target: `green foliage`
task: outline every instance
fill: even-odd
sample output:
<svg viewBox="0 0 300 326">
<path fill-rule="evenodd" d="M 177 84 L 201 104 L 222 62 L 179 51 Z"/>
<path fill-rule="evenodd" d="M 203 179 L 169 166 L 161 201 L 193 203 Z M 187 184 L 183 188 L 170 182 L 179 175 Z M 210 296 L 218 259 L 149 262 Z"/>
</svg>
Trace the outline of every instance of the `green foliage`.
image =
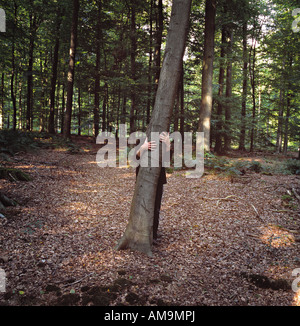
<svg viewBox="0 0 300 326">
<path fill-rule="evenodd" d="M 16 152 L 25 152 L 36 151 L 42 148 L 62 148 L 66 149 L 70 153 L 77 153 L 81 151 L 80 147 L 75 143 L 71 140 L 58 135 L 51 135 L 47 133 L 31 132 L 3 129 L 5 130 L 0 130 L 0 153 L 5 160 L 6 154 L 13 156 Z"/>
<path fill-rule="evenodd" d="M 20 131 L 18 130 L 9 130 L 5 129 L 0 131 L 0 152 L 5 154 L 14 155 L 15 153 L 23 151 L 23 152 L 34 151 L 39 148 L 39 141 L 36 133 Z"/>
<path fill-rule="evenodd" d="M 286 170 L 292 174 L 300 175 L 300 160 L 293 159 L 289 159 L 285 162 L 285 166 Z"/>
<path fill-rule="evenodd" d="M 7 179 L 11 181 L 15 181 L 19 180 L 22 181 L 30 181 L 31 179 L 31 177 L 26 173 L 18 169 L 0 167 L 0 179 Z"/>
</svg>

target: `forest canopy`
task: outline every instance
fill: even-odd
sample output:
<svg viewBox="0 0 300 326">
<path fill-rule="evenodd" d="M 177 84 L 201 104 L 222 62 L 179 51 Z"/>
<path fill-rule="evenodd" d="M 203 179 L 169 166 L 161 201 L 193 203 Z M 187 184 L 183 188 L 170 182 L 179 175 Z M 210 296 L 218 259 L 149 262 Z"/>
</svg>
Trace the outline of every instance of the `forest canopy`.
<svg viewBox="0 0 300 326">
<path fill-rule="evenodd" d="M 6 13 L 6 31 L 0 33 L 1 52 L 0 61 L 0 128 L 59 133 L 97 136 L 100 130 L 117 132 L 119 124 L 127 123 L 131 132 L 138 130 L 145 131 L 151 116 L 162 63 L 172 4 L 168 1 L 157 0 L 137 1 L 78 0 L 70 1 L 21 0 L 1 1 L 0 6 Z M 211 112 L 210 147 L 219 153 L 232 149 L 249 150 L 270 150 L 278 152 L 296 151 L 300 145 L 299 91 L 299 13 L 296 0 L 251 1 L 219 0 L 216 4 L 214 35 L 214 54 L 212 87 L 213 99 Z M 181 77 L 174 107 L 170 131 L 197 131 L 200 112 L 203 56 L 205 40 L 205 1 L 193 0 L 192 5 L 189 32 Z"/>
</svg>

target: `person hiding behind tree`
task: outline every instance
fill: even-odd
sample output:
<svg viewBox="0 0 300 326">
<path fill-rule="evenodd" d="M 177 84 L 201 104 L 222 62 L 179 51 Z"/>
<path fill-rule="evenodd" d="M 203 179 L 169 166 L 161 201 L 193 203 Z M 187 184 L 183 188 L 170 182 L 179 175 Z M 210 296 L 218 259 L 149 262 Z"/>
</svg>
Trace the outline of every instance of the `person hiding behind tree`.
<svg viewBox="0 0 300 326">
<path fill-rule="evenodd" d="M 164 166 L 162 166 L 157 186 L 155 202 L 154 210 L 153 223 L 153 243 L 156 244 L 158 236 L 157 231 L 158 231 L 160 212 L 161 204 L 163 193 L 163 187 L 167 182 L 166 174 L 166 170 Z M 148 141 L 148 138 L 146 137 L 145 141 L 136 154 L 137 159 L 141 158 L 149 149 L 151 151 L 156 149 L 157 145 L 155 141 Z M 171 146 L 170 142 L 169 133 L 165 132 L 162 132 L 159 138 L 161 143 L 166 145 L 164 149 L 166 153 L 172 152 L 171 150 Z M 140 166 L 137 166 L 136 171 L 136 178 L 138 175 Z"/>
</svg>

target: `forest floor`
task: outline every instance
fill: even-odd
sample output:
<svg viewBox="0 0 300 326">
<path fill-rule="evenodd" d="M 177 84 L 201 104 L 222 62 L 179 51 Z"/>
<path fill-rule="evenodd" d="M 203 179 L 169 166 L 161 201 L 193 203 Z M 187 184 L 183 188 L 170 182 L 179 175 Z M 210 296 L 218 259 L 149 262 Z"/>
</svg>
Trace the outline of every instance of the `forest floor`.
<svg viewBox="0 0 300 326">
<path fill-rule="evenodd" d="M 159 230 L 159 241 L 153 248 L 153 258 L 131 250 L 116 251 L 114 247 L 121 237 L 127 224 L 135 182 L 135 172 L 133 168 L 99 168 L 96 163 L 97 148 L 90 143 L 81 143 L 82 151 L 74 154 L 60 149 L 41 149 L 36 153 L 17 153 L 9 165 L 27 172 L 32 178 L 32 182 L 0 180 L 0 191 L 20 204 L 15 207 L 7 207 L 5 214 L 6 218 L 0 218 L 0 267 L 6 273 L 6 291 L 0 294 L 0 305 L 164 305 L 226 306 L 231 305 L 295 306 L 300 305 L 300 294 L 293 291 L 292 284 L 297 284 L 294 270 L 300 267 L 300 203 L 291 192 L 292 188 L 300 190 L 300 177 L 293 175 L 270 175 L 252 172 L 232 178 L 208 172 L 200 179 L 185 178 L 185 171 L 178 171 L 168 174 L 168 182 L 165 186 Z"/>
</svg>

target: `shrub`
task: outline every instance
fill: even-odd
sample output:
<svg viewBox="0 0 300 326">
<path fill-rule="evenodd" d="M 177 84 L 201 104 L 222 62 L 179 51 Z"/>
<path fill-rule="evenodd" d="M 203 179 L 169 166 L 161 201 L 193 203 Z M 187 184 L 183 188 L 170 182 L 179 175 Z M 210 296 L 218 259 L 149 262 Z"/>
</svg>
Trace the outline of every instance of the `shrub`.
<svg viewBox="0 0 300 326">
<path fill-rule="evenodd" d="M 292 174 L 300 175 L 300 160 L 292 159 L 288 159 L 285 163 L 285 169 Z"/>
</svg>

